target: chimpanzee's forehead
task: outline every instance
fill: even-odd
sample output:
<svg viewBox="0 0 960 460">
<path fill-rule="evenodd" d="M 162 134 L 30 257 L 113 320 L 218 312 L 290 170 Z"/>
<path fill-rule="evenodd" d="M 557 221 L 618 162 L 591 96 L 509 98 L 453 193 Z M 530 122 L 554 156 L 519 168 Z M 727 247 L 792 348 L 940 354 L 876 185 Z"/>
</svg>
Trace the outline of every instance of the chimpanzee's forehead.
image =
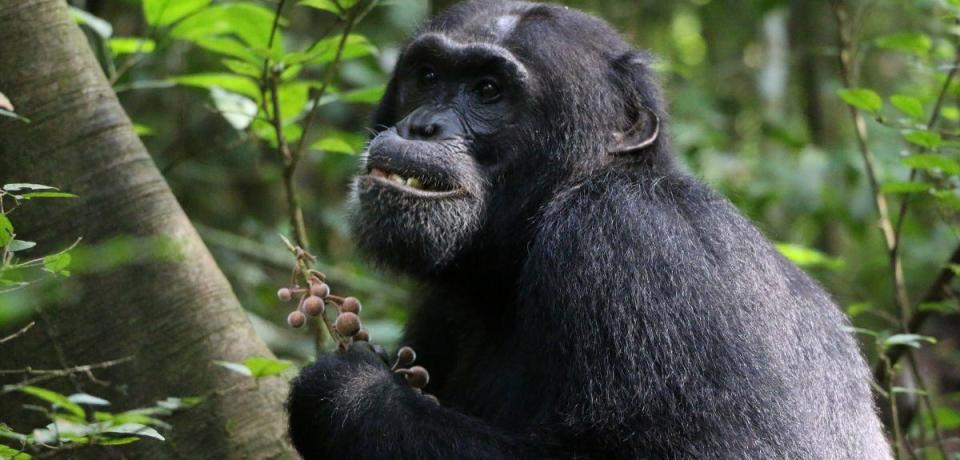
<svg viewBox="0 0 960 460">
<path fill-rule="evenodd" d="M 475 8 L 465 7 L 459 9 L 455 8 L 440 16 L 430 23 L 423 32 L 441 32 L 453 39 L 462 42 L 482 42 L 494 44 L 503 44 L 521 28 L 529 22 L 541 20 L 548 20 L 552 13 L 563 11 L 562 7 L 551 6 L 522 2 L 475 2 L 483 7 Z"/>
</svg>

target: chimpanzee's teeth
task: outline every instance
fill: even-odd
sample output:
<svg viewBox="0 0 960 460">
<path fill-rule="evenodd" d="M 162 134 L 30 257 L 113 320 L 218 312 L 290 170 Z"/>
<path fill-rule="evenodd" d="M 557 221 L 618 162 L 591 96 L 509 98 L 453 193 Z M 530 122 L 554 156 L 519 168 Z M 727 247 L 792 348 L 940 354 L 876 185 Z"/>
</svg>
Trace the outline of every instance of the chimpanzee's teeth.
<svg viewBox="0 0 960 460">
<path fill-rule="evenodd" d="M 378 168 L 370 168 L 368 175 L 386 179 L 395 183 L 419 190 L 427 190 L 422 180 L 416 177 L 410 177 L 408 178 L 396 173 L 388 172 Z"/>
</svg>

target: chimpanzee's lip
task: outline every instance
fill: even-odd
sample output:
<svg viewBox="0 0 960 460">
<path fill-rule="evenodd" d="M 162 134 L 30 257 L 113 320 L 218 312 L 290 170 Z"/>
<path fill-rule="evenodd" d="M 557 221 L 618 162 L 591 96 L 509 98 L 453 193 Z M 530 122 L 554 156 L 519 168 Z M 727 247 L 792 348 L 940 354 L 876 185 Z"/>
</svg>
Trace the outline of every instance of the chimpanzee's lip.
<svg viewBox="0 0 960 460">
<path fill-rule="evenodd" d="M 445 198 L 463 195 L 463 189 L 451 186 L 440 180 L 425 175 L 406 172 L 394 171 L 381 167 L 369 167 L 367 173 L 360 178 L 377 184 L 394 188 L 405 193 L 425 198 Z"/>
</svg>

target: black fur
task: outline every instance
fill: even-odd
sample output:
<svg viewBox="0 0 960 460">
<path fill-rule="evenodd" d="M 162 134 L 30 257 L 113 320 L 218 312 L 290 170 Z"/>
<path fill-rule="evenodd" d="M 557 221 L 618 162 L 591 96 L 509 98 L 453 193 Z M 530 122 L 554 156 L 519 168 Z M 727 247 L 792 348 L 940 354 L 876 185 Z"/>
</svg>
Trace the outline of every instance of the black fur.
<svg viewBox="0 0 960 460">
<path fill-rule="evenodd" d="M 419 276 L 428 294 L 408 325 L 405 343 L 415 348 L 433 378 L 425 390 L 439 397 L 439 407 L 402 384 L 376 357 L 356 347 L 347 353 L 320 356 L 295 382 L 289 402 L 291 437 L 304 458 L 429 459 L 576 458 L 887 459 L 890 452 L 872 403 L 868 371 L 837 307 L 816 283 L 777 253 L 763 236 L 726 201 L 675 167 L 665 131 L 653 146 L 627 155 L 608 154 L 631 125 L 648 123 L 643 106 L 667 123 L 645 55 L 634 51 L 601 21 L 565 7 L 501 1 L 476 1 L 458 5 L 426 24 L 417 37 L 440 36 L 425 54 L 440 61 L 442 86 L 430 91 L 410 90 L 410 74 L 420 62 L 415 51 L 406 50 L 374 121 L 381 133 L 371 144 L 366 168 L 387 168 L 460 188 L 459 195 L 438 199 L 417 198 L 361 174 L 354 189 L 354 229 L 360 245 L 376 261 Z M 526 69 L 518 74 L 508 61 L 495 64 L 517 84 L 497 104 L 474 106 L 459 92 L 451 99 L 430 99 L 455 84 L 442 80 L 485 53 L 482 43 L 506 50 Z M 461 126 L 439 124 L 436 138 L 414 138 L 409 124 L 421 118 L 456 112 Z"/>
</svg>

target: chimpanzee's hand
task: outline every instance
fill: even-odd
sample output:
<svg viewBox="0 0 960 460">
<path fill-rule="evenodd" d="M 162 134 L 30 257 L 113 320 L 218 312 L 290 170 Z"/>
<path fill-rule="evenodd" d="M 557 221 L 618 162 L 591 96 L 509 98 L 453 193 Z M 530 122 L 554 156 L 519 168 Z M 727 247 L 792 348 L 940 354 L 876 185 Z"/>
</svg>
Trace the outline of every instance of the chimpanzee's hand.
<svg viewBox="0 0 960 460">
<path fill-rule="evenodd" d="M 401 391 L 411 391 L 406 387 L 402 376 L 395 375 L 386 363 L 385 356 L 367 342 L 355 342 L 347 350 L 320 354 L 314 363 L 304 368 L 293 382 L 287 405 L 290 420 L 291 436 L 300 453 L 313 452 L 318 459 L 322 453 L 327 452 L 345 418 L 369 416 L 368 412 L 374 409 L 385 408 L 391 404 L 391 399 Z"/>
</svg>

